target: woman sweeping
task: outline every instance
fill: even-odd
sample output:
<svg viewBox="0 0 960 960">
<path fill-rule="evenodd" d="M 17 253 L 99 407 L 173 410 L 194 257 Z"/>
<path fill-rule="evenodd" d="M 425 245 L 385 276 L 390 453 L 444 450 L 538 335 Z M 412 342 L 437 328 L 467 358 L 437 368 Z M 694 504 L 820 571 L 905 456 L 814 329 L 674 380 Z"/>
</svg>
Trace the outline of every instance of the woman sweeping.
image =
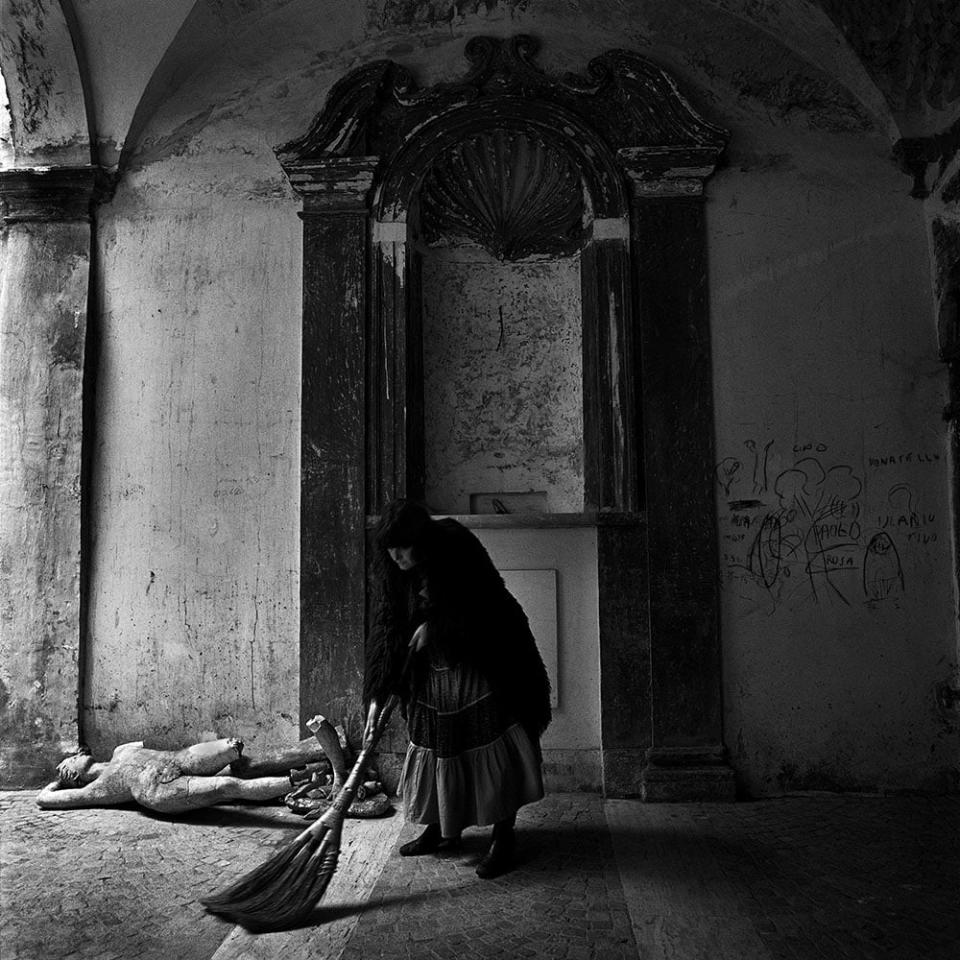
<svg viewBox="0 0 960 960">
<path fill-rule="evenodd" d="M 367 652 L 364 689 L 369 737 L 381 706 L 392 692 L 400 696 L 411 737 L 399 783 L 406 820 L 426 826 L 418 837 L 400 847 L 402 856 L 421 855 L 456 846 L 464 827 L 493 825 L 492 844 L 475 871 L 482 878 L 494 877 L 512 868 L 515 848 L 514 823 L 518 807 L 543 798 L 539 737 L 550 723 L 549 681 L 523 609 L 510 593 L 481 543 L 469 530 L 453 519 L 434 520 L 422 504 L 401 499 L 386 506 L 375 536 L 375 567 L 379 590 Z"/>
</svg>

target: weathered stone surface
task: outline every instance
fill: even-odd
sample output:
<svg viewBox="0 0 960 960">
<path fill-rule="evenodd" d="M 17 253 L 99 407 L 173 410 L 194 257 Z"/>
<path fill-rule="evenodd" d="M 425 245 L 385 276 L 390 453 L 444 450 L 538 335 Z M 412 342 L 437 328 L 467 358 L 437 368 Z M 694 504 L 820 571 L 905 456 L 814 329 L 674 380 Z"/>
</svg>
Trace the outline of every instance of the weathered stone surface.
<svg viewBox="0 0 960 960">
<path fill-rule="evenodd" d="M 678 960 L 836 960 L 954 960 L 960 929 L 955 907 L 960 805 L 956 798 L 807 796 L 745 804 L 645 804 L 635 801 L 606 801 L 589 794 L 553 795 L 521 811 L 518 827 L 519 861 L 516 871 L 489 882 L 476 878 L 473 866 L 486 847 L 489 829 L 467 830 L 462 854 L 406 859 L 395 848 L 418 831 L 398 816 L 379 821 L 348 821 L 339 866 L 326 895 L 310 921 L 297 930 L 252 936 L 202 912 L 198 899 L 262 861 L 303 823 L 281 807 L 224 806 L 172 821 L 128 809 L 69 811 L 53 814 L 37 811 L 31 793 L 0 793 L 0 926 L 4 960 L 131 960 L 372 960 L 379 957 L 446 958 L 538 957 L 559 960 L 648 957 Z"/>
<path fill-rule="evenodd" d="M 41 784 L 64 754 L 77 748 L 80 678 L 81 447 L 90 232 L 85 213 L 92 191 L 92 175 L 65 184 L 55 177 L 17 173 L 15 185 L 7 175 L 0 182 L 8 221 L 2 236 L 3 271 L 0 275 L 0 559 L 0 744 L 0 781 L 8 786 Z"/>
<path fill-rule="evenodd" d="M 273 742 L 297 738 L 300 274 L 298 200 L 271 147 L 300 133 L 335 80 L 358 65 L 389 58 L 428 86 L 462 77 L 464 44 L 474 35 L 523 31 L 541 38 L 544 71 L 587 78 L 595 54 L 618 46 L 639 52 L 671 73 L 696 106 L 735 131 L 728 163 L 705 190 L 719 503 L 726 737 L 743 783 L 760 795 L 797 785 L 956 783 L 956 725 L 935 708 L 957 648 L 945 429 L 938 416 L 947 392 L 931 321 L 928 213 L 956 200 L 956 174 L 924 205 L 908 198 L 909 182 L 889 161 L 893 138 L 948 133 L 957 115 L 949 30 L 956 11 L 940 0 L 822 3 L 836 23 L 807 0 L 681 0 L 641 4 L 514 2 L 292 3 L 276 0 L 253 3 L 13 0 L 0 54 L 12 114 L 36 123 L 29 149 L 62 142 L 77 164 L 86 147 L 74 134 L 93 122 L 103 155 L 124 147 L 128 161 L 115 200 L 98 211 L 97 328 L 102 334 L 93 440 L 89 678 L 84 721 L 102 749 L 149 731 L 178 742 L 224 723 Z M 863 480 L 863 496 L 841 509 L 859 508 L 862 534 L 829 558 L 847 564 L 839 574 L 808 573 L 809 550 L 789 551 L 769 585 L 755 567 L 765 531 L 800 504 L 779 498 L 775 480 L 809 452 L 826 470 L 847 466 Z M 860 561 L 877 525 L 931 517 L 898 541 L 905 589 L 879 604 L 865 595 Z M 822 518 L 782 528 L 795 544 L 836 521 Z M 641 185 L 645 192 L 697 190 L 687 175 Z M 355 198 L 370 188 L 371 172 L 360 162 L 349 179 Z M 633 720 L 648 713 L 643 684 L 635 684 Z M 84 103 L 70 29 L 85 60 Z M 395 277 L 396 247 L 376 278 Z M 605 676 L 624 661 L 617 646 Z"/>
<path fill-rule="evenodd" d="M 4 99 L 10 102 L 10 139 L 0 141 L 0 162 L 0 166 L 34 164 L 74 164 L 90 162 L 90 134 L 82 81 L 70 25 L 61 4 L 41 0 L 29 3 L 8 2 L 3 9 L 3 29 L 0 33 L 0 61 L 3 65 Z"/>
<path fill-rule="evenodd" d="M 450 249 L 423 255 L 423 292 L 424 416 L 426 501 L 441 513 L 462 514 L 476 513 L 471 495 L 533 490 L 543 492 L 547 512 L 574 513 L 584 510 L 582 322 L 579 313 L 580 257 L 518 263 L 499 262 L 481 251 Z"/>
</svg>

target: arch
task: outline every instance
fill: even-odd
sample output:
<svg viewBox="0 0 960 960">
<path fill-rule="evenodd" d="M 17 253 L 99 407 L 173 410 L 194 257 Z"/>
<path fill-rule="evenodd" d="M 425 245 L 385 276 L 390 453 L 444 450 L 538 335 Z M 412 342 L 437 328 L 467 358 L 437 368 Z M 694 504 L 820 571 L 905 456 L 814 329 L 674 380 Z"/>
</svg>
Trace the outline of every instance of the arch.
<svg viewBox="0 0 960 960">
<path fill-rule="evenodd" d="M 368 348 L 377 356 L 369 365 L 371 395 L 380 398 L 367 412 L 369 434 L 378 439 L 367 448 L 368 496 L 373 513 L 386 500 L 399 495 L 422 496 L 425 473 L 422 421 L 424 403 L 420 351 L 419 261 L 413 257 L 406 217 L 422 181 L 435 162 L 472 135 L 506 129 L 541 139 L 569 159 L 585 183 L 591 220 L 582 240 L 581 301 L 583 332 L 584 461 L 585 511 L 635 512 L 641 500 L 639 438 L 635 430 L 635 360 L 626 179 L 604 139 L 572 110 L 546 100 L 503 97 L 454 107 L 413 130 L 389 160 L 369 204 L 374 218 L 374 241 L 368 258 L 373 275 Z M 592 230 L 597 220 L 620 225 L 608 233 Z"/>
<path fill-rule="evenodd" d="M 92 134 L 82 74 L 75 47 L 75 39 L 61 5 L 53 0 L 35 0 L 29 4 L 5 4 L 3 29 L 0 33 L 0 71 L 3 75 L 11 114 L 12 166 L 84 166 L 92 163 Z"/>
<path fill-rule="evenodd" d="M 562 106 L 539 100 L 526 101 L 506 99 L 502 102 L 490 101 L 463 106 L 434 118 L 411 134 L 390 160 L 385 174 L 375 189 L 371 204 L 375 219 L 380 222 L 403 222 L 422 177 L 435 161 L 462 141 L 466 136 L 494 129 L 514 130 L 536 136 L 570 158 L 583 175 L 595 219 L 627 217 L 629 206 L 623 175 L 610 149 L 597 133 L 577 115 Z"/>
</svg>

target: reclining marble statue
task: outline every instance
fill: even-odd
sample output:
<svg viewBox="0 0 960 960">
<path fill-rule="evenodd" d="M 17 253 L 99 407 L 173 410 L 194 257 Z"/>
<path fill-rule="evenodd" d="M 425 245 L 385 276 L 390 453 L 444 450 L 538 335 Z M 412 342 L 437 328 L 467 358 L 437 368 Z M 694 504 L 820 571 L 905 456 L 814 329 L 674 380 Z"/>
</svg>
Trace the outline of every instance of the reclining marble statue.
<svg viewBox="0 0 960 960">
<path fill-rule="evenodd" d="M 57 767 L 57 779 L 39 791 L 36 802 L 43 809 L 65 809 L 79 807 L 108 806 L 134 801 L 149 809 L 165 813 L 178 813 L 232 800 L 264 801 L 279 797 L 290 790 L 290 777 L 277 775 L 245 779 L 220 773 L 242 754 L 242 741 L 236 738 L 225 738 L 199 743 L 176 751 L 145 748 L 143 740 L 117 745 L 109 761 L 96 763 L 91 754 L 83 750 L 64 759 Z"/>
<path fill-rule="evenodd" d="M 63 760 L 57 767 L 57 778 L 37 793 L 36 803 L 45 810 L 115 805 L 133 801 L 148 809 L 164 813 L 179 813 L 233 800 L 268 801 L 284 796 L 292 790 L 291 768 L 328 759 L 333 767 L 335 781 L 339 785 L 343 777 L 343 753 L 331 749 L 338 736 L 329 721 L 319 715 L 306 724 L 316 735 L 265 760 L 242 762 L 243 742 L 235 737 L 201 742 L 180 750 L 147 749 L 142 741 L 119 744 L 108 761 L 96 762 L 88 750 L 83 749 Z"/>
</svg>

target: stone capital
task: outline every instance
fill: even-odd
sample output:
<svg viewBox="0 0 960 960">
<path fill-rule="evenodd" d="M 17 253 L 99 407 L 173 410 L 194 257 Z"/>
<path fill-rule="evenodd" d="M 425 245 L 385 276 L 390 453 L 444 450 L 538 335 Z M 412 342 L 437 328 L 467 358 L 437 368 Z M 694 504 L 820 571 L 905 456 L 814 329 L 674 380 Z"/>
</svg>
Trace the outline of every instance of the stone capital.
<svg viewBox="0 0 960 960">
<path fill-rule="evenodd" d="M 3 220 L 6 224 L 21 222 L 45 222 L 90 221 L 91 207 L 101 180 L 99 168 L 92 166 L 74 167 L 51 167 L 17 168 L 0 171 L 0 198 Z"/>
<path fill-rule="evenodd" d="M 714 147 L 679 146 L 675 147 L 632 147 L 619 149 L 617 159 L 626 176 L 633 200 L 666 197 L 702 197 L 705 181 L 714 173 L 719 158 L 720 150 Z"/>
<path fill-rule="evenodd" d="M 293 188 L 303 199 L 305 212 L 359 212 L 368 210 L 369 194 L 373 184 L 374 173 L 380 157 L 372 156 L 357 157 L 335 157 L 319 160 L 294 161 L 284 164 L 283 168 Z"/>
</svg>

